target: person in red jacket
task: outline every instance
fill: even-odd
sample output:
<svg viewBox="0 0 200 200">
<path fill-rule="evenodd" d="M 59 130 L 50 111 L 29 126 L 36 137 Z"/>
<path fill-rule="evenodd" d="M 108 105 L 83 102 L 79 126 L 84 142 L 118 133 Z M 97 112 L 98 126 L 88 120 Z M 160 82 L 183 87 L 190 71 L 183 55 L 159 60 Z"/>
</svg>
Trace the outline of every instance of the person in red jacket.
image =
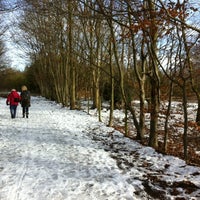
<svg viewBox="0 0 200 200">
<path fill-rule="evenodd" d="M 6 102 L 7 105 L 10 105 L 10 108 L 11 118 L 15 118 L 16 116 L 17 107 L 20 101 L 20 96 L 18 92 L 17 93 L 16 89 L 12 89 L 10 93 L 8 95 Z"/>
</svg>

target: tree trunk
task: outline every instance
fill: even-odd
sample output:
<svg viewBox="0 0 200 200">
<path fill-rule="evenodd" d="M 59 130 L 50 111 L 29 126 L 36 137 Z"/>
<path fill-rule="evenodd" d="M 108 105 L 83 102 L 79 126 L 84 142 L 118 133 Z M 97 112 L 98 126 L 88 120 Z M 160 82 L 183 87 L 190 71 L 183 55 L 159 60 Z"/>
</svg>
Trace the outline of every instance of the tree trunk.
<svg viewBox="0 0 200 200">
<path fill-rule="evenodd" d="M 157 148 L 158 146 L 158 138 L 157 132 L 158 118 L 160 106 L 159 101 L 159 94 L 157 90 L 159 89 L 158 83 L 157 80 L 156 80 L 152 78 L 151 81 L 151 104 L 150 119 L 150 131 L 149 142 L 149 146 L 154 147 L 152 148 Z"/>
<path fill-rule="evenodd" d="M 187 106 L 187 100 L 186 83 L 184 80 L 183 89 L 182 87 L 183 95 L 183 104 L 182 102 L 184 113 L 184 132 L 183 136 L 184 152 L 184 158 L 187 163 L 188 159 L 188 140 L 187 136 L 188 126 L 188 121 Z"/>
<path fill-rule="evenodd" d="M 75 87 L 76 83 L 75 78 L 75 67 L 73 51 L 73 34 L 72 36 L 73 30 L 73 23 L 72 14 L 73 2 L 74 1 L 70 0 L 68 2 L 68 42 L 69 46 L 68 51 L 69 49 L 68 61 L 69 59 L 70 76 L 70 109 L 72 109 L 72 110 L 76 108 L 76 104 Z"/>
<path fill-rule="evenodd" d="M 173 81 L 171 81 L 170 84 L 170 89 L 169 94 L 168 105 L 166 114 L 165 127 L 164 132 L 165 130 L 164 141 L 164 152 L 167 152 L 167 148 L 168 136 L 168 123 L 170 114 L 171 106 L 172 97 L 173 89 Z"/>
<path fill-rule="evenodd" d="M 200 97 L 199 94 L 197 100 L 198 98 L 198 106 L 197 110 L 196 121 L 198 124 L 199 126 L 200 124 Z"/>
<path fill-rule="evenodd" d="M 111 93 L 110 108 L 109 121 L 108 126 L 112 126 L 113 124 L 113 119 L 114 103 L 114 68 L 112 62 L 112 44 L 110 40 L 109 45 L 109 51 L 110 59 L 109 63 L 110 67 L 110 79 L 111 89 Z"/>
<path fill-rule="evenodd" d="M 152 66 L 150 67 L 151 71 L 150 73 L 151 93 L 151 110 L 150 117 L 151 115 L 150 124 L 150 131 L 149 142 L 149 146 L 156 148 L 157 148 L 158 144 L 157 131 L 158 120 L 160 105 L 160 85 L 159 72 L 157 60 L 157 49 L 158 29 L 155 15 L 154 13 L 156 8 L 155 7 L 155 0 L 154 1 L 150 0 L 147 0 L 147 6 L 149 13 L 149 19 L 151 23 L 151 25 L 149 29 L 149 36 L 150 42 L 149 47 L 150 59 L 150 63 L 148 63 Z"/>
</svg>

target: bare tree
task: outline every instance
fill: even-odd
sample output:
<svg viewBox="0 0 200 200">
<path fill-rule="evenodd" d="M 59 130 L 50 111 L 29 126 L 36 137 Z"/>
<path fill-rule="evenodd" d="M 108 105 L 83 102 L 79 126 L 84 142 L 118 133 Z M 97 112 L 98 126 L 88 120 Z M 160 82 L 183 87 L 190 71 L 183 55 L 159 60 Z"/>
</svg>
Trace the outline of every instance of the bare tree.
<svg viewBox="0 0 200 200">
<path fill-rule="evenodd" d="M 0 68 L 5 68 L 6 65 L 8 61 L 5 56 L 6 51 L 5 40 L 6 38 L 4 36 L 8 28 L 8 27 L 4 21 L 3 18 L 4 20 L 4 14 L 10 11 L 6 8 L 5 3 L 5 2 L 1 0 L 0 3 Z"/>
<path fill-rule="evenodd" d="M 196 86 L 194 82 L 194 76 L 192 64 L 191 59 L 191 49 L 196 43 L 199 37 L 197 33 L 199 32 L 198 28 L 190 25 L 187 22 L 189 17 L 190 9 L 193 11 L 198 11 L 192 7 L 187 1 L 182 2 L 178 1 L 178 2 L 168 9 L 162 2 L 160 2 L 165 13 L 165 20 L 176 28 L 172 28 L 167 32 L 171 34 L 169 35 L 174 35 L 172 41 L 171 45 L 171 49 L 173 49 L 173 53 L 171 53 L 170 60 L 174 60 L 173 64 L 175 68 L 173 68 L 171 63 L 171 74 L 172 75 L 168 76 L 172 84 L 174 83 L 180 87 L 182 92 L 182 101 L 184 120 L 183 142 L 184 150 L 183 148 L 184 156 L 185 160 L 188 161 L 189 157 L 188 156 L 188 140 L 187 136 L 188 126 L 188 116 L 187 112 L 188 94 L 188 88 L 191 84 L 193 90 L 196 95 L 198 102 L 199 100 L 199 93 Z M 165 137 L 165 151 L 166 149 L 166 142 L 167 142 Z M 168 108 L 168 115 L 169 113 L 169 106 Z M 166 123 L 164 127 L 167 127 Z M 167 131 L 165 136 L 167 137 Z M 171 95 L 172 90 L 169 94 Z M 172 19 L 172 15 L 174 16 Z M 198 116 L 198 111 L 197 114 Z M 166 122 L 167 124 L 167 119 Z"/>
</svg>

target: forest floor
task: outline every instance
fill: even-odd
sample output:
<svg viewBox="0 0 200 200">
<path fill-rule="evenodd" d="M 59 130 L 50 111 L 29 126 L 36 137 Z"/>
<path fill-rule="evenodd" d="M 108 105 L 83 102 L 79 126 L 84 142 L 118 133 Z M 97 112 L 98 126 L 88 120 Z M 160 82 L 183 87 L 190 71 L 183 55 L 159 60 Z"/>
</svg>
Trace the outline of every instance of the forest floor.
<svg viewBox="0 0 200 200">
<path fill-rule="evenodd" d="M 183 140 L 184 130 L 184 120 L 182 106 L 182 102 L 173 102 L 173 104 L 169 119 L 168 128 L 168 134 L 167 151 L 164 151 L 164 145 L 165 131 L 164 129 L 166 116 L 163 114 L 159 116 L 158 133 L 158 149 L 155 149 L 159 152 L 168 155 L 172 155 L 184 159 L 184 144 Z M 197 103 L 189 103 L 187 108 L 188 114 L 188 124 L 187 137 L 188 147 L 187 145 L 188 151 L 188 159 L 187 163 L 191 165 L 200 166 L 200 127 L 195 121 L 197 109 Z M 148 142 L 150 129 L 150 114 L 146 111 L 146 131 L 144 136 L 144 140 L 141 143 L 146 146 L 148 146 Z M 134 126 L 130 116 L 129 117 L 129 124 L 128 137 L 129 137 L 135 140 L 136 138 L 136 130 Z M 115 118 L 114 127 L 116 129 L 125 134 L 124 125 L 121 123 L 119 123 L 119 119 Z M 166 105 L 163 104 L 162 109 L 162 113 L 166 113 Z M 139 109 L 138 112 L 139 114 Z"/>
<path fill-rule="evenodd" d="M 168 128 L 168 134 L 167 151 L 164 151 L 164 147 L 165 129 L 164 131 L 166 116 L 165 117 L 166 109 L 166 104 L 162 104 L 162 113 L 159 117 L 158 130 L 158 147 L 156 151 L 164 155 L 174 156 L 184 160 L 184 145 L 183 141 L 184 129 L 184 120 L 182 106 L 182 102 L 173 102 L 172 108 L 169 119 Z M 187 164 L 192 166 L 196 166 L 200 167 L 200 127 L 195 121 L 197 109 L 197 103 L 189 103 L 187 107 L 188 121 L 187 139 L 188 141 L 188 159 Z M 170 186 L 172 189 L 171 193 L 175 196 L 179 194 L 179 190 L 175 189 L 180 187 L 186 191 L 187 194 L 193 192 L 194 186 L 191 182 L 186 180 L 178 183 L 176 183 Z M 124 118 L 119 118 L 123 115 L 118 114 L 124 111 L 117 111 L 115 110 L 113 127 L 125 135 Z M 148 146 L 149 135 L 150 129 L 150 113 L 146 112 L 145 114 L 146 126 L 146 130 L 143 141 L 136 141 L 138 142 L 145 146 Z M 167 199 L 162 195 L 164 191 L 155 189 L 146 185 L 145 189 L 147 193 L 151 196 L 155 198 L 162 199 Z M 158 185 L 163 188 L 169 188 L 169 183 L 162 180 L 157 175 L 153 175 L 149 174 L 148 179 L 152 181 L 153 184 Z M 136 140 L 136 130 L 133 123 L 131 116 L 129 114 L 128 125 L 128 137 L 134 140 Z M 123 164 L 129 169 L 135 165 L 122 157 L 121 160 L 119 154 L 116 159 L 119 167 Z M 108 121 L 108 115 L 106 119 L 107 112 L 103 110 L 102 114 L 104 123 L 107 123 L 106 120 Z M 104 141 L 108 145 L 110 151 L 113 146 L 108 144 Z M 136 110 L 139 116 L 139 110 L 136 105 Z M 128 157 L 132 156 L 129 151 L 127 153 Z M 176 200 L 186 199 L 177 197 Z M 194 176 L 199 175 L 200 173 L 195 173 Z M 161 169 L 160 174 L 164 173 Z M 168 168 L 168 165 L 165 165 L 166 169 Z M 146 163 L 146 167 L 148 167 L 148 163 Z"/>
<path fill-rule="evenodd" d="M 164 152 L 164 143 L 165 131 L 164 131 L 166 116 L 165 117 L 166 109 L 166 104 L 162 104 L 162 114 L 159 115 L 158 132 L 158 149 L 156 149 L 156 153 L 160 153 L 163 155 L 174 156 L 183 160 L 184 160 L 184 147 L 183 143 L 184 125 L 184 120 L 182 106 L 182 102 L 173 102 L 172 107 L 170 114 L 168 126 L 168 137 L 167 150 L 168 151 Z M 149 181 L 150 180 L 151 184 L 147 184 L 143 183 L 145 186 L 145 190 L 152 198 L 159 199 L 168 199 L 164 194 L 163 196 L 163 191 L 166 190 L 172 195 L 173 195 L 175 200 L 183 200 L 188 198 L 186 197 L 180 197 L 180 193 L 179 189 L 182 188 L 185 194 L 194 194 L 196 189 L 194 184 L 186 178 L 184 180 L 175 182 L 172 185 L 169 180 L 167 182 L 161 178 L 165 172 L 170 166 L 166 163 L 163 169 L 159 168 L 158 174 L 153 172 L 147 175 Z M 187 107 L 188 121 L 187 140 L 188 138 L 188 160 L 187 165 L 200 167 L 200 126 L 195 122 L 197 107 L 197 103 L 189 103 Z M 122 145 L 121 149 L 116 149 L 116 145 L 115 142 L 112 143 L 105 138 L 99 137 L 94 140 L 100 140 L 105 144 L 107 151 L 114 152 L 113 158 L 117 160 L 118 167 L 124 170 L 124 169 L 128 170 L 132 168 L 136 168 L 135 160 L 137 160 L 137 156 L 133 150 L 133 152 L 126 150 L 126 145 Z M 123 110 L 115 110 L 114 113 L 113 126 L 115 130 L 117 130 L 125 135 L 124 117 Z M 143 142 L 137 141 L 148 148 L 148 143 L 150 128 L 150 113 L 147 111 L 145 114 L 145 119 L 146 129 Z M 128 120 L 128 138 L 130 138 L 134 141 L 136 141 L 136 132 L 131 115 L 129 115 Z M 105 106 L 101 113 L 101 118 L 104 124 L 108 124 L 109 114 L 108 110 Z M 148 163 L 148 152 L 146 152 L 147 159 L 142 163 L 141 167 L 151 168 L 153 164 L 160 164 L 158 163 Z M 191 199 L 199 199 L 199 195 L 190 195 Z M 138 117 L 139 115 L 139 109 L 137 101 L 135 106 Z M 200 172 L 194 172 L 191 176 L 199 176 Z M 98 115 L 97 110 L 96 112 L 91 110 L 90 114 L 94 115 Z M 180 177 L 181 172 L 174 173 L 175 177 Z M 121 156 L 121 153 L 118 152 L 122 150 L 127 157 Z M 182 165 L 182 169 L 186 169 L 186 165 Z M 175 162 L 174 164 L 173 168 L 176 168 Z M 132 160 L 133 162 L 129 161 Z"/>
</svg>

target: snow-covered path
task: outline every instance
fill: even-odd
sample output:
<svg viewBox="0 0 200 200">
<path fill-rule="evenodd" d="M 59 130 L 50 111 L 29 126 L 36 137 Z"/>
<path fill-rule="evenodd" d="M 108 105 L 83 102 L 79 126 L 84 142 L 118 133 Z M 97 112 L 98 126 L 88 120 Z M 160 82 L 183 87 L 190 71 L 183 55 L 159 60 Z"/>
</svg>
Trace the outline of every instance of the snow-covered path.
<svg viewBox="0 0 200 200">
<path fill-rule="evenodd" d="M 141 200 L 153 199 L 172 200 L 178 199 L 193 200 L 200 200 L 200 168 L 186 165 L 184 161 L 171 156 L 165 156 L 156 152 L 151 147 L 144 147 L 138 143 L 124 137 L 121 133 L 98 122 L 97 118 L 80 111 L 74 111 L 63 108 L 57 104 L 39 97 L 32 98 L 32 105 L 30 109 L 30 118 L 26 119 L 21 117 L 21 106 L 18 107 L 17 119 L 10 119 L 9 107 L 5 106 L 5 99 L 0 98 L 0 200 Z"/>
<path fill-rule="evenodd" d="M 45 200 L 82 199 L 92 200 L 96 199 L 100 200 L 111 199 L 115 200 L 120 199 L 132 199 L 134 188 L 127 183 L 117 166 L 115 161 L 110 157 L 108 153 L 98 147 L 96 143 L 91 141 L 83 132 L 95 119 L 82 112 L 72 111 L 66 112 L 66 109 L 62 109 L 57 105 L 40 99 L 34 98 L 30 112 L 30 119 L 21 118 L 21 106 L 18 107 L 18 115 L 16 119 L 10 119 L 9 108 L 5 106 L 5 99 L 1 99 L 0 118 L 0 150 L 1 154 L 0 161 L 0 200 Z"/>
</svg>

